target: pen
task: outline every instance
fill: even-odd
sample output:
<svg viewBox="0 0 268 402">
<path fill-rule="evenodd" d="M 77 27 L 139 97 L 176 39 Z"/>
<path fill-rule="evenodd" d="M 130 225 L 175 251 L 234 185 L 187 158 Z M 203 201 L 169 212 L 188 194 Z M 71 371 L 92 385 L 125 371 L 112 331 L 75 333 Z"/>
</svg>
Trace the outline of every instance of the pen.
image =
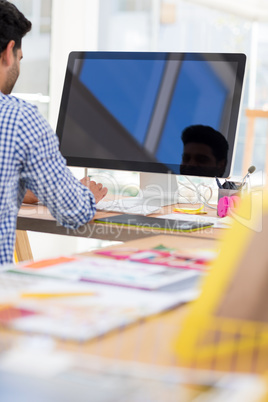
<svg viewBox="0 0 268 402">
<path fill-rule="evenodd" d="M 216 177 L 215 177 L 217 185 L 218 185 L 218 188 L 222 189 L 223 188 L 218 178 Z"/>
</svg>

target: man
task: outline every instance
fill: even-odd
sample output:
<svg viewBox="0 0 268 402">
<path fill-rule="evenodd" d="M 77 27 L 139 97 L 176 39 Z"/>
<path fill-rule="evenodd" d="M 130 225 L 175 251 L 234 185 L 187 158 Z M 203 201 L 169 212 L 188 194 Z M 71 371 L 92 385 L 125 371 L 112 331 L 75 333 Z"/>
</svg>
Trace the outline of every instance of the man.
<svg viewBox="0 0 268 402">
<path fill-rule="evenodd" d="M 31 190 L 49 209 L 51 213 L 59 223 L 67 227 L 76 228 L 84 224 L 92 219 L 96 210 L 96 203 L 106 195 L 107 189 L 101 185 L 84 178 L 81 183 L 75 179 L 67 167 L 65 160 L 59 152 L 57 136 L 35 107 L 30 104 L 9 95 L 20 73 L 20 61 L 23 56 L 21 46 L 21 40 L 31 28 L 31 24 L 17 8 L 8 1 L 0 0 L 0 263 L 12 262 L 15 239 L 15 234 L 17 214 L 27 189 Z M 31 194 L 27 193 L 31 200 Z"/>
<path fill-rule="evenodd" d="M 181 136 L 184 147 L 182 158 L 181 170 L 180 173 L 185 175 L 206 176 L 212 176 L 223 177 L 226 168 L 228 152 L 228 142 L 222 134 L 209 126 L 201 125 L 193 125 L 184 129 Z"/>
</svg>

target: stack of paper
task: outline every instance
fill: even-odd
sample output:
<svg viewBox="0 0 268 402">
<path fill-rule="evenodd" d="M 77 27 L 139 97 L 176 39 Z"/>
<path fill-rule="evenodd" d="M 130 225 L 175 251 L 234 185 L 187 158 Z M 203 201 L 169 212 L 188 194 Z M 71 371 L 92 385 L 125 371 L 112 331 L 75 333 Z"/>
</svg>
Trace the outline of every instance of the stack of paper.
<svg viewBox="0 0 268 402">
<path fill-rule="evenodd" d="M 134 322 L 145 317 L 173 307 L 184 301 L 190 300 L 194 297 L 192 292 L 171 293 L 154 291 L 149 292 L 140 290 L 92 283 L 84 283 L 71 280 L 46 278 L 37 275 L 31 277 L 10 272 L 0 273 L 0 325 L 28 333 L 38 333 L 52 335 L 64 339 L 70 339 L 80 341 L 84 341 L 103 334 L 107 332 Z"/>
</svg>

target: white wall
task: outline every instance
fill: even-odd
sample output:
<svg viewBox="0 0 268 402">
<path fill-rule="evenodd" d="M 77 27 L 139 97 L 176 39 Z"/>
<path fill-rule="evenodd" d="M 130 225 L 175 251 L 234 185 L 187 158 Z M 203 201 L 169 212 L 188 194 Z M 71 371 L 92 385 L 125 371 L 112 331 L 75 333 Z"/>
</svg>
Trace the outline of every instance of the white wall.
<svg viewBox="0 0 268 402">
<path fill-rule="evenodd" d="M 97 50 L 98 38 L 99 0 L 53 0 L 52 5 L 51 45 L 50 81 L 50 94 L 51 98 L 49 112 L 49 119 L 53 128 L 55 128 L 57 120 L 63 84 L 68 56 L 71 51 L 90 50 Z"/>
</svg>

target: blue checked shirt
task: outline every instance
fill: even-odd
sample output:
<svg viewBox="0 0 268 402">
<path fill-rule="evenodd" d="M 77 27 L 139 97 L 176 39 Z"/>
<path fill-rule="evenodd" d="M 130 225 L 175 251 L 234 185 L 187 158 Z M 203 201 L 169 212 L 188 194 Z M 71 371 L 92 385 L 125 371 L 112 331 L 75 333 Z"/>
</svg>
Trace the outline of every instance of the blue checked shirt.
<svg viewBox="0 0 268 402">
<path fill-rule="evenodd" d="M 92 219 L 96 210 L 95 200 L 93 194 L 75 178 L 66 166 L 66 162 L 59 151 L 58 138 L 49 125 L 39 112 L 36 107 L 12 96 L 3 95 L 0 91 L 0 264 L 13 261 L 17 214 L 27 189 L 32 190 L 35 194 L 49 209 L 51 213 L 61 225 L 75 229 Z"/>
</svg>

